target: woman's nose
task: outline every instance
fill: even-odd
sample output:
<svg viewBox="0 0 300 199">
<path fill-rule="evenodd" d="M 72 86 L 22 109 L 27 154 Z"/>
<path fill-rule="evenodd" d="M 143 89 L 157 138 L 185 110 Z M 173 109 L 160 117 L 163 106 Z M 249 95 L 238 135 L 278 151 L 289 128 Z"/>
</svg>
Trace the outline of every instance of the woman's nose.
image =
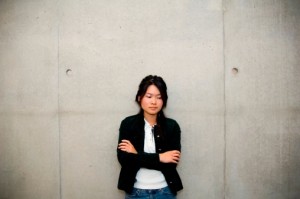
<svg viewBox="0 0 300 199">
<path fill-rule="evenodd" d="M 156 104 L 156 99 L 154 97 L 151 101 L 152 104 Z"/>
</svg>

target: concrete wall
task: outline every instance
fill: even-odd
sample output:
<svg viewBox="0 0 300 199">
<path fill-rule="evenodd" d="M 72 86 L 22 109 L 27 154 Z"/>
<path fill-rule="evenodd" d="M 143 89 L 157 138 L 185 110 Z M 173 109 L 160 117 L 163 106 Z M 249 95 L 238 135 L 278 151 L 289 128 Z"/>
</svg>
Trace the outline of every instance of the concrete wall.
<svg viewBox="0 0 300 199">
<path fill-rule="evenodd" d="M 224 19 L 225 35 L 225 69 L 226 79 L 225 83 L 226 125 L 225 135 L 226 139 L 226 197 L 231 198 L 300 198 L 300 157 L 299 153 L 300 147 L 300 65 L 300 25 L 300 1 L 268 1 L 227 1 L 225 9 Z M 230 71 L 234 66 L 239 69 L 238 75 L 231 75 Z"/>
<path fill-rule="evenodd" d="M 167 81 L 170 99 L 165 113 L 179 122 L 182 129 L 183 156 L 178 168 L 185 187 L 178 195 L 178 199 L 206 198 L 219 199 L 224 198 L 237 199 L 244 198 L 267 199 L 298 198 L 300 194 L 300 143 L 300 66 L 300 25 L 300 2 L 296 0 L 278 0 L 254 1 L 228 0 L 200 1 L 196 0 L 170 1 L 59 0 L 55 1 L 47 0 L 0 0 L 0 199 L 88 199 L 103 198 L 108 199 L 123 198 L 123 192 L 116 189 L 119 167 L 116 157 L 116 148 L 119 124 L 123 118 L 138 111 L 134 98 L 140 79 L 149 74 L 159 74 Z"/>
</svg>

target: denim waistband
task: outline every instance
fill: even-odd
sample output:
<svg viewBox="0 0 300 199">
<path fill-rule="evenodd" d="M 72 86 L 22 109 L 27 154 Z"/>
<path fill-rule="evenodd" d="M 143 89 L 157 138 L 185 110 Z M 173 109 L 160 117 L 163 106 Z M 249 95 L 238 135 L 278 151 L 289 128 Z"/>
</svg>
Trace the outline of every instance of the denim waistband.
<svg viewBox="0 0 300 199">
<path fill-rule="evenodd" d="M 133 192 L 140 193 L 154 194 L 162 192 L 170 192 L 170 191 L 169 187 L 163 187 L 165 188 L 155 189 L 145 189 L 133 188 Z"/>
</svg>

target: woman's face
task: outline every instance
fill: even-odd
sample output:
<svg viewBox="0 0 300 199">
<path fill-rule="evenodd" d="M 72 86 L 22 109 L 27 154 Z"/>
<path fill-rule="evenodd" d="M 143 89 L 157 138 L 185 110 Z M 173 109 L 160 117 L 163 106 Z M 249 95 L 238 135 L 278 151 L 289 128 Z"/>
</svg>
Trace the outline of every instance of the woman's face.
<svg viewBox="0 0 300 199">
<path fill-rule="evenodd" d="M 141 100 L 141 107 L 144 111 L 144 114 L 153 115 L 157 115 L 160 110 L 161 110 L 163 105 L 163 101 L 159 90 L 158 89 L 155 85 L 150 85 L 147 90 L 145 94 Z"/>
</svg>

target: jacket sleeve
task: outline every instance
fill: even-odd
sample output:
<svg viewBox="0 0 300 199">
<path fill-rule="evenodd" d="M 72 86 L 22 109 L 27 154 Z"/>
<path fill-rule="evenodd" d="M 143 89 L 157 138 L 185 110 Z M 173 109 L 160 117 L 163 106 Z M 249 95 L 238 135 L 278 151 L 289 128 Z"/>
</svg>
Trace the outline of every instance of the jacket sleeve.
<svg viewBox="0 0 300 199">
<path fill-rule="evenodd" d="M 181 151 L 181 130 L 178 124 L 174 119 L 171 126 L 172 131 L 171 132 L 167 132 L 169 133 L 168 138 L 170 142 L 169 143 L 169 148 L 170 146 L 169 150 L 176 150 Z"/>
<path fill-rule="evenodd" d="M 138 153 L 139 154 L 136 154 L 125 152 L 119 149 L 117 149 L 117 154 L 118 160 L 122 167 L 131 167 L 140 168 L 142 167 L 150 169 L 154 169 L 159 170 L 160 163 L 159 158 L 159 154 L 157 153 L 145 153 L 141 147 L 143 145 L 142 144 L 138 142 L 144 142 L 144 140 L 140 140 L 135 136 L 133 134 L 130 129 L 130 123 L 128 123 L 125 118 L 121 123 L 119 131 L 119 135 L 118 144 L 123 140 L 125 139 L 130 141 L 134 146 Z"/>
<path fill-rule="evenodd" d="M 167 138 L 166 136 L 167 142 L 165 150 L 166 151 L 176 150 L 181 151 L 181 131 L 180 127 L 176 121 L 175 120 L 171 120 L 168 125 L 167 128 Z M 176 168 L 178 164 L 172 163 L 161 163 L 161 169 L 167 169 L 171 167 L 172 168 Z"/>
</svg>

